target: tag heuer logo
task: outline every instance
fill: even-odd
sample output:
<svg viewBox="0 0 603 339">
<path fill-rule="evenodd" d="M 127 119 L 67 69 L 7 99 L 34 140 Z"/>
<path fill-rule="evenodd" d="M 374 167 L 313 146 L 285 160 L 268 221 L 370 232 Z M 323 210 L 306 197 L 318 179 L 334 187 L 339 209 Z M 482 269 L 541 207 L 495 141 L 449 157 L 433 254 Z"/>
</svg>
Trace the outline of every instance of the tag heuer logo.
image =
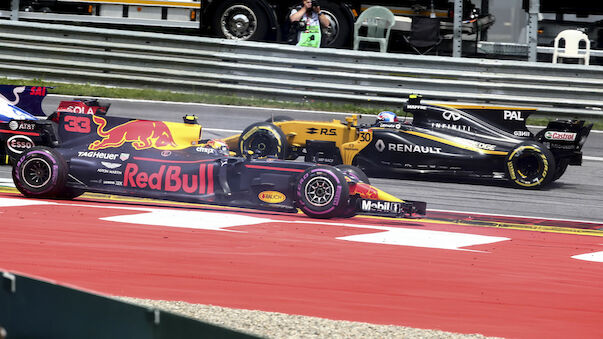
<svg viewBox="0 0 603 339">
<path fill-rule="evenodd" d="M 125 161 L 129 159 L 130 155 L 130 154 L 125 153 L 121 153 L 119 158 L 121 159 L 119 160 Z"/>
<path fill-rule="evenodd" d="M 375 143 L 375 148 L 380 152 L 384 152 L 382 151 L 386 148 L 385 147 L 384 143 L 382 139 L 380 139 Z"/>
</svg>

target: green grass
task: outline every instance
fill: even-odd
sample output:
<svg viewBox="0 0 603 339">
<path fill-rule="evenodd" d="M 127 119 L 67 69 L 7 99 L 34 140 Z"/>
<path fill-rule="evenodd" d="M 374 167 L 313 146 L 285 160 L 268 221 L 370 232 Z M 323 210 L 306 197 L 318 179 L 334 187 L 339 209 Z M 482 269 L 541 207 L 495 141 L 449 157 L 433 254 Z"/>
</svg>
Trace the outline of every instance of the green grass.
<svg viewBox="0 0 603 339">
<path fill-rule="evenodd" d="M 272 108 L 299 109 L 321 111 L 344 112 L 359 114 L 375 114 L 384 110 L 388 110 L 401 114 L 401 108 L 382 107 L 376 106 L 372 107 L 349 104 L 336 104 L 312 100 L 301 102 L 280 101 L 257 98 L 241 97 L 230 95 L 215 95 L 177 92 L 146 89 L 106 87 L 87 84 L 71 84 L 45 81 L 37 79 L 33 80 L 27 80 L 0 78 L 0 84 L 54 87 L 47 92 L 54 94 L 97 97 L 141 99 L 174 102 L 185 102 L 230 105 L 249 106 Z M 527 125 L 533 125 L 544 126 L 550 120 L 555 118 L 536 116 L 528 118 Z M 587 118 L 588 122 L 593 122 L 595 129 L 603 130 L 603 118 Z"/>
</svg>

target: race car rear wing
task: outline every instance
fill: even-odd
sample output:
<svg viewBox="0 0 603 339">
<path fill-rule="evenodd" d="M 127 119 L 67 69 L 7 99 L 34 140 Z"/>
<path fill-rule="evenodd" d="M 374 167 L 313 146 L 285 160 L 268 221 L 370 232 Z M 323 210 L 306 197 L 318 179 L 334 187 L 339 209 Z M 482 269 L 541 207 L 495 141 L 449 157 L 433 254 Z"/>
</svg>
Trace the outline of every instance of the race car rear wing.
<svg viewBox="0 0 603 339">
<path fill-rule="evenodd" d="M 7 102 L 35 116 L 39 116 L 43 117 L 46 116 L 42 109 L 41 105 L 44 98 L 46 97 L 49 87 L 35 86 L 0 85 L 0 100 L 4 99 Z"/>
<path fill-rule="evenodd" d="M 586 124 L 584 120 L 555 120 L 549 122 L 546 128 L 540 131 L 536 135 L 536 140 L 546 145 L 555 156 L 556 160 L 565 159 L 571 165 L 581 165 L 582 155 L 581 150 L 593 126 L 592 123 Z"/>
</svg>

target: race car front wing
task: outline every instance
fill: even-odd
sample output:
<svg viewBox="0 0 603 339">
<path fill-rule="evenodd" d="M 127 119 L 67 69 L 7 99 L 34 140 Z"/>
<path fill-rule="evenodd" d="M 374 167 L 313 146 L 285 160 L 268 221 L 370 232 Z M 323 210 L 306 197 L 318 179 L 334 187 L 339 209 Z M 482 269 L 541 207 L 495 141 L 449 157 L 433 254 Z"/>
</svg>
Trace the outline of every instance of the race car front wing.
<svg viewBox="0 0 603 339">
<path fill-rule="evenodd" d="M 426 202 L 416 201 L 390 201 L 376 200 L 361 198 L 357 198 L 353 202 L 356 206 L 356 210 L 358 214 L 367 215 L 391 217 L 401 218 L 418 217 L 426 214 Z"/>
</svg>

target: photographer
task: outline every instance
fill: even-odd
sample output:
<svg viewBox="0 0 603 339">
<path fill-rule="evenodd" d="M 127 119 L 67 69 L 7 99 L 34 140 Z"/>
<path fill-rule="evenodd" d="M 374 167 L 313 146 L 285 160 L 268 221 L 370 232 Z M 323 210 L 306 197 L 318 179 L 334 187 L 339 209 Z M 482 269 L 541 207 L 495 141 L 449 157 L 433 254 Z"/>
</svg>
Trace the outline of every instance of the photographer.
<svg viewBox="0 0 603 339">
<path fill-rule="evenodd" d="M 328 28 L 330 25 L 330 21 L 321 11 L 318 0 L 304 0 L 301 7 L 297 9 L 292 9 L 291 13 L 289 17 L 292 26 L 292 34 L 297 33 L 297 46 L 314 47 L 320 47 L 321 41 L 321 28 Z"/>
</svg>

